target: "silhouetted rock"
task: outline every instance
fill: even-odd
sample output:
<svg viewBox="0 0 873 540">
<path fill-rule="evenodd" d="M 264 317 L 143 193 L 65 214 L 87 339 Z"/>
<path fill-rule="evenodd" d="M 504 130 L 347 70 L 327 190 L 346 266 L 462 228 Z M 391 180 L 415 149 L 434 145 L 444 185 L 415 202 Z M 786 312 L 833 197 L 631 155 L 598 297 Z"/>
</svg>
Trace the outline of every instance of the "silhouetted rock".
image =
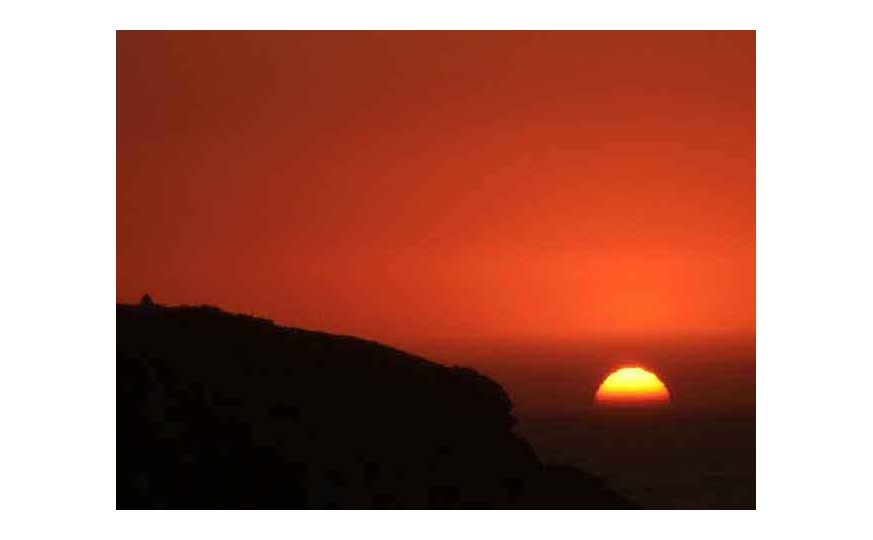
<svg viewBox="0 0 873 540">
<path fill-rule="evenodd" d="M 543 467 L 528 443 L 512 431 L 511 399 L 497 383 L 470 369 L 443 366 L 370 341 L 277 326 L 269 320 L 230 314 L 211 307 L 159 308 L 144 302 L 139 305 L 117 305 L 117 507 L 122 508 L 630 508 L 634 506 L 602 485 L 601 480 L 569 467 Z"/>
</svg>

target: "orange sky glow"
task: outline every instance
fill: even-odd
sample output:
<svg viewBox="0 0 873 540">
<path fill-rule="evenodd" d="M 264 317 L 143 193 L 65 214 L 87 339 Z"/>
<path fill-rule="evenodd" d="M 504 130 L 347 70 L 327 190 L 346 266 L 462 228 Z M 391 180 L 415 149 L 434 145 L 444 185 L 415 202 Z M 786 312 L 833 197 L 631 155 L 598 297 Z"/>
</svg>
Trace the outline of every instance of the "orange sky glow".
<svg viewBox="0 0 873 540">
<path fill-rule="evenodd" d="M 180 32 L 118 32 L 117 45 L 117 301 L 132 302 L 148 291 L 157 302 L 217 304 L 228 310 L 258 314 L 282 324 L 363 336 L 422 354 L 437 353 L 450 343 L 462 354 L 492 344 L 518 342 L 563 344 L 601 340 L 755 339 L 755 32 Z"/>
</svg>

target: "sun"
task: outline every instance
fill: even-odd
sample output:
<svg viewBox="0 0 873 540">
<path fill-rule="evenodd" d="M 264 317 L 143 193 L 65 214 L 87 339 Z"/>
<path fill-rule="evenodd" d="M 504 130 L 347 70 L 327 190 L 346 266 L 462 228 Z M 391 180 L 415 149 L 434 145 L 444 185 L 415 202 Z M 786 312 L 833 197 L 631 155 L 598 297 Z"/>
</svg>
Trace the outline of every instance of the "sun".
<svg viewBox="0 0 873 540">
<path fill-rule="evenodd" d="M 624 367 L 612 372 L 600 385 L 595 395 L 595 400 L 598 404 L 607 405 L 628 405 L 663 404 L 670 401 L 670 393 L 664 383 L 653 373 L 640 367 Z"/>
</svg>

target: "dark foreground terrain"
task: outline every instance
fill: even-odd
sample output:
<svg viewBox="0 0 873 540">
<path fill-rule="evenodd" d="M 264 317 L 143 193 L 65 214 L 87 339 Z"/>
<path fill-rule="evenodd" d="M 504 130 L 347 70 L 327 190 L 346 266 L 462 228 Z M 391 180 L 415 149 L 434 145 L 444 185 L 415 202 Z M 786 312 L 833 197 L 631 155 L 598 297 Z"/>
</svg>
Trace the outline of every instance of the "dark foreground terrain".
<svg viewBox="0 0 873 540">
<path fill-rule="evenodd" d="M 372 342 L 346 337 L 277 326 L 268 320 L 226 313 L 211 307 L 165 307 L 149 304 L 117 306 L 117 508 L 632 508 L 636 506 L 607 488 L 600 479 L 569 466 L 543 466 L 527 442 L 515 434 L 511 399 L 496 382 L 470 369 L 444 366 Z"/>
</svg>

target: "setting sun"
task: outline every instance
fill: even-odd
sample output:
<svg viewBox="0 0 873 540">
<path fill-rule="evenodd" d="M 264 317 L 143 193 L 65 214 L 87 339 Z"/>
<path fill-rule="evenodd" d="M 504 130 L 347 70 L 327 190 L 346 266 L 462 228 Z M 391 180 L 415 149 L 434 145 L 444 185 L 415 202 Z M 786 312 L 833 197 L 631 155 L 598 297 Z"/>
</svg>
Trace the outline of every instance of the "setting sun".
<svg viewBox="0 0 873 540">
<path fill-rule="evenodd" d="M 663 382 L 654 374 L 640 367 L 625 367 L 612 372 L 601 384 L 595 396 L 597 402 L 603 404 L 631 404 L 654 403 L 667 403 L 670 399 L 670 394 Z"/>
</svg>

